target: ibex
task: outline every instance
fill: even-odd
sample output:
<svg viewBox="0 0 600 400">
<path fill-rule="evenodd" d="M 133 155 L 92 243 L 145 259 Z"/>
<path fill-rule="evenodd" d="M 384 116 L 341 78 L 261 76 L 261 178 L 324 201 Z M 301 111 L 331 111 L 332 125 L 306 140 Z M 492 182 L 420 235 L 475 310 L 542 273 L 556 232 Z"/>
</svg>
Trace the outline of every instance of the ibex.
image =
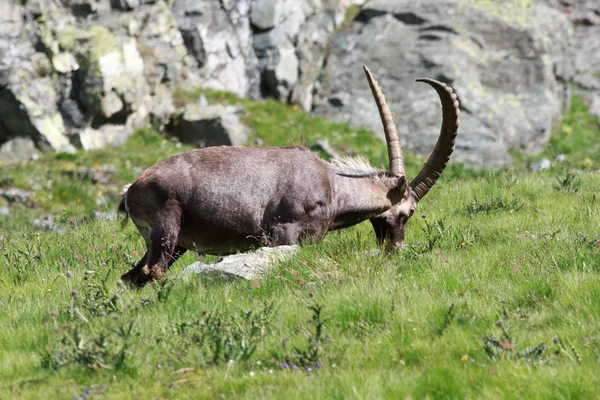
<svg viewBox="0 0 600 400">
<path fill-rule="evenodd" d="M 407 221 L 414 213 L 418 203 L 433 186 L 442 173 L 453 151 L 459 124 L 458 102 L 450 87 L 432 79 L 417 79 L 432 86 L 437 92 L 441 101 L 443 113 L 441 132 L 434 150 L 418 175 L 408 185 L 399 137 L 384 95 L 368 68 L 364 67 L 366 75 L 383 123 L 389 158 L 389 171 L 372 167 L 365 160 L 348 158 L 329 163 L 303 147 L 261 148 L 231 147 L 209 147 L 174 155 L 147 169 L 125 192 L 118 209 L 131 218 L 146 242 L 147 252 L 134 268 L 122 276 L 123 280 L 142 285 L 154 279 L 161 279 L 170 265 L 187 250 L 201 251 L 207 254 L 225 255 L 258 247 L 296 244 L 306 240 L 318 240 L 328 232 L 352 226 L 368 219 L 372 223 L 378 244 L 391 248 L 403 245 Z"/>
</svg>

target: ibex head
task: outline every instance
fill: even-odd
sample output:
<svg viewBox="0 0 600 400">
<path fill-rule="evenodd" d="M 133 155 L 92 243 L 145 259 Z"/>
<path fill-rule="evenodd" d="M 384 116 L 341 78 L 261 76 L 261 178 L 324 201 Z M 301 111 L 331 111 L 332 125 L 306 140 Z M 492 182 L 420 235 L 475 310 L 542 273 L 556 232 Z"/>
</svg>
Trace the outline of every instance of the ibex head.
<svg viewBox="0 0 600 400">
<path fill-rule="evenodd" d="M 454 149 L 459 125 L 459 105 L 456 96 L 450 87 L 443 83 L 427 78 L 420 79 L 416 81 L 428 83 L 437 91 L 441 101 L 443 113 L 443 121 L 439 138 L 436 145 L 427 162 L 417 176 L 408 185 L 405 171 L 404 162 L 399 136 L 389 108 L 382 91 L 369 70 L 365 65 L 364 69 L 382 120 L 388 151 L 390 165 L 389 171 L 398 181 L 397 188 L 390 192 L 392 207 L 383 213 L 370 219 L 375 231 L 378 243 L 383 244 L 390 248 L 403 246 L 407 221 L 416 211 L 418 203 L 428 192 L 436 182 L 445 168 Z"/>
</svg>

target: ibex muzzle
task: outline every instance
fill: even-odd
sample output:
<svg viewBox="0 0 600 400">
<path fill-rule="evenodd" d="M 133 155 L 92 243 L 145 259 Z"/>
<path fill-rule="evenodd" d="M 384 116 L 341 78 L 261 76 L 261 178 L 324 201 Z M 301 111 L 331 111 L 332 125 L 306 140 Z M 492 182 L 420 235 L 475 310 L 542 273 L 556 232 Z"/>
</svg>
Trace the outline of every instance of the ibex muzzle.
<svg viewBox="0 0 600 400">
<path fill-rule="evenodd" d="M 453 151 L 459 124 L 459 111 L 456 97 L 449 86 L 431 79 L 418 79 L 434 87 L 442 101 L 443 117 L 441 132 L 434 150 L 416 178 L 407 183 L 400 140 L 390 111 L 381 90 L 368 69 L 364 67 L 365 72 L 383 122 L 390 164 L 389 171 L 374 168 L 361 158 L 345 158 L 331 163 L 321 159 L 304 147 L 262 148 L 230 147 L 209 147 L 175 155 L 148 168 L 124 193 L 119 209 L 130 217 L 145 240 L 148 251 L 135 267 L 121 278 L 142 285 L 153 279 L 161 279 L 170 265 L 187 250 L 200 251 L 208 254 L 225 255 L 258 247 L 296 244 L 305 240 L 318 240 L 330 231 L 352 226 L 367 219 L 371 221 L 379 244 L 389 248 L 403 245 L 407 220 L 414 214 L 418 203 L 433 186 L 446 166 Z"/>
</svg>

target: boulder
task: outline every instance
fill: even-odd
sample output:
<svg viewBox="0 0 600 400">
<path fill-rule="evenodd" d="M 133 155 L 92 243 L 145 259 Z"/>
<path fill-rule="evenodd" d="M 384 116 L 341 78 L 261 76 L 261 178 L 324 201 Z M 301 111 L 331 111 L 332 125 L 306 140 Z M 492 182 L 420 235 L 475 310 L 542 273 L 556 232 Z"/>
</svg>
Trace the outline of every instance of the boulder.
<svg viewBox="0 0 600 400">
<path fill-rule="evenodd" d="M 231 255 L 224 257 L 215 263 L 208 263 L 196 262 L 186 267 L 183 272 L 188 275 L 193 274 L 199 274 L 214 277 L 219 277 L 229 279 L 236 278 L 240 278 L 248 280 L 253 280 L 261 278 L 265 276 L 273 266 L 291 259 L 299 250 L 299 245 L 290 245 L 288 246 L 264 247 L 252 252 Z"/>
<path fill-rule="evenodd" d="M 10 188 L 4 189 L 0 188 L 0 196 L 6 199 L 10 203 L 27 203 L 31 194 L 30 192 L 22 189 L 16 188 Z"/>
<path fill-rule="evenodd" d="M 167 130 L 171 134 L 175 136 L 183 142 L 199 147 L 227 145 L 237 146 L 246 144 L 247 142 L 250 129 L 240 121 L 238 114 L 243 113 L 243 108 L 234 106 L 188 104 L 183 111 L 176 115 Z"/>
<path fill-rule="evenodd" d="M 17 164 L 24 161 L 34 160 L 38 158 L 39 154 L 36 149 L 35 144 L 30 138 L 21 138 L 17 137 L 9 140 L 0 146 L 0 166 L 5 165 Z"/>
<path fill-rule="evenodd" d="M 498 3 L 473 0 L 373 0 L 365 5 L 358 16 L 346 31 L 338 33 L 333 40 L 331 53 L 321 77 L 321 91 L 316 98 L 315 112 L 330 118 L 369 128 L 383 138 L 381 123 L 361 67 L 364 63 L 369 66 L 385 92 L 399 129 L 403 146 L 408 151 L 428 156 L 438 138 L 441 112 L 436 94 L 429 87 L 413 82 L 417 77 L 426 76 L 446 82 L 454 88 L 461 104 L 461 127 L 453 160 L 477 167 L 497 168 L 510 164 L 509 147 L 530 153 L 541 150 L 546 144 L 553 127 L 561 122 L 561 109 L 569 103 L 569 83 L 573 74 L 570 34 L 572 25 L 562 13 L 544 4 L 508 0 Z"/>
</svg>

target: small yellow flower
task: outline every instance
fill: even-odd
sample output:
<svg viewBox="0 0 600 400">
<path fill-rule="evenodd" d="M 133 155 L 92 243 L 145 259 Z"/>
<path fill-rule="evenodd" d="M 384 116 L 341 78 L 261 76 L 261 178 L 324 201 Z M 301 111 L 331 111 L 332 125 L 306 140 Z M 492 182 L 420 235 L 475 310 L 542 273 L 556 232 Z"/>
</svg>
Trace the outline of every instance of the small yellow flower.
<svg viewBox="0 0 600 400">
<path fill-rule="evenodd" d="M 468 243 L 464 241 L 462 242 L 461 242 L 460 246 L 463 247 L 465 247 L 467 244 Z"/>
<path fill-rule="evenodd" d="M 232 299 L 230 298 L 228 298 L 228 303 L 231 303 L 232 301 Z"/>
<path fill-rule="evenodd" d="M 297 105 L 293 105 L 293 107 L 292 107 L 294 111 L 297 111 L 298 110 L 298 106 Z"/>
<path fill-rule="evenodd" d="M 568 135 L 569 135 L 573 132 L 573 128 L 571 126 L 565 125 L 563 128 L 563 132 Z"/>
<path fill-rule="evenodd" d="M 461 359 L 463 361 L 467 361 L 469 360 L 469 356 L 466 354 L 462 356 Z"/>
<path fill-rule="evenodd" d="M 77 204 L 80 204 L 81 203 L 81 199 L 79 198 L 77 198 L 76 201 Z"/>
<path fill-rule="evenodd" d="M 163 145 L 167 143 L 167 140 L 165 139 L 163 139 L 162 142 Z"/>
</svg>

